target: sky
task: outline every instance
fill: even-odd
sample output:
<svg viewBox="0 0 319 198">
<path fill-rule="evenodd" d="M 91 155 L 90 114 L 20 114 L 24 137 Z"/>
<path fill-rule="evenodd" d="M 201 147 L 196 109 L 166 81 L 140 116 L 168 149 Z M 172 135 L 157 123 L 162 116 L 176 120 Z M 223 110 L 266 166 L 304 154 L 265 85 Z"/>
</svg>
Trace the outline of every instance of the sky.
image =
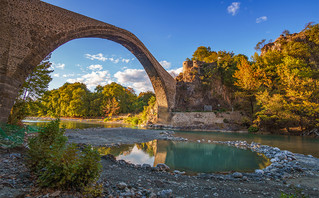
<svg viewBox="0 0 319 198">
<path fill-rule="evenodd" d="M 174 76 L 182 71 L 182 65 L 186 58 L 191 58 L 194 51 L 200 46 L 208 46 L 215 51 L 224 50 L 247 55 L 250 58 L 255 52 L 254 48 L 261 39 L 274 40 L 285 30 L 289 29 L 290 33 L 299 32 L 310 22 L 319 23 L 319 0 L 244 0 L 240 1 L 214 0 L 105 0 L 43 0 L 43 1 L 113 25 L 128 30 L 137 36 L 166 70 Z M 53 79 L 49 86 L 50 90 L 60 87 L 66 82 L 84 82 L 92 92 L 97 85 L 105 85 L 112 82 L 116 82 L 128 87 L 133 87 L 137 94 L 144 91 L 153 90 L 152 86 L 143 67 L 135 57 L 124 47 L 112 41 L 95 38 L 81 38 L 69 42 L 52 51 L 51 60 L 54 71 L 52 75 Z"/>
</svg>

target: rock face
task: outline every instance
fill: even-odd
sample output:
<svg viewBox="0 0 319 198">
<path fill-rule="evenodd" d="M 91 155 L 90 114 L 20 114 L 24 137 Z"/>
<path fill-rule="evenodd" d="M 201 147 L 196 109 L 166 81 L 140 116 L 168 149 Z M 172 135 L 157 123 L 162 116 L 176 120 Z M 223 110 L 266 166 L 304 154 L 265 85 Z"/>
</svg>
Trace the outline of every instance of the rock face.
<svg viewBox="0 0 319 198">
<path fill-rule="evenodd" d="M 145 46 L 135 35 L 128 31 L 100 21 L 57 7 L 38 0 L 0 0 L 0 91 L 1 95 L 0 100 L 0 122 L 6 122 L 11 108 L 21 86 L 26 78 L 31 72 L 47 55 L 60 46 L 69 41 L 74 39 L 91 37 L 111 40 L 122 45 L 135 55 L 143 66 L 150 79 L 155 91 L 158 107 L 158 121 L 164 123 L 170 120 L 170 110 L 174 108 L 176 88 L 176 82 L 172 76 L 162 67 Z"/>
<path fill-rule="evenodd" d="M 174 111 L 210 111 L 215 110 L 226 109 L 231 110 L 233 101 L 232 100 L 233 97 L 231 89 L 224 85 L 223 84 L 221 79 L 217 76 L 213 78 L 212 86 L 207 86 L 200 77 L 201 73 L 204 73 L 203 68 L 208 65 L 215 67 L 217 63 L 207 63 L 195 60 L 193 61 L 183 61 L 183 71 L 182 76 L 177 77 L 176 92 L 176 99 Z"/>
</svg>

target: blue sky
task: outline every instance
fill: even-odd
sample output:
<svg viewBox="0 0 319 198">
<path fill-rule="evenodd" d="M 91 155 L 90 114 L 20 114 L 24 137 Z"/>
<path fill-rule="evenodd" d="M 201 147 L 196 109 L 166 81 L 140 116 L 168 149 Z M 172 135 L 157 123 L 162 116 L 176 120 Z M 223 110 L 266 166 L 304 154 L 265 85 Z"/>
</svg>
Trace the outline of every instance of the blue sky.
<svg viewBox="0 0 319 198">
<path fill-rule="evenodd" d="M 141 40 L 159 62 L 171 73 L 177 73 L 181 71 L 182 63 L 187 57 L 191 57 L 198 46 L 209 46 L 216 51 L 221 50 L 232 51 L 236 54 L 241 53 L 250 57 L 255 52 L 254 47 L 261 39 L 274 40 L 286 29 L 292 33 L 301 31 L 308 22 L 319 23 L 319 0 L 313 0 L 249 0 L 235 1 L 195 0 L 191 1 L 183 0 L 74 0 L 43 0 L 43 1 L 131 31 Z M 91 38 L 73 40 L 61 46 L 52 53 L 51 60 L 54 69 L 53 80 L 50 84 L 49 89 L 58 88 L 66 82 L 84 82 L 92 91 L 97 84 L 104 85 L 113 81 L 134 88 L 136 92 L 152 90 L 152 87 L 141 64 L 127 49 L 116 43 L 107 40 Z"/>
</svg>

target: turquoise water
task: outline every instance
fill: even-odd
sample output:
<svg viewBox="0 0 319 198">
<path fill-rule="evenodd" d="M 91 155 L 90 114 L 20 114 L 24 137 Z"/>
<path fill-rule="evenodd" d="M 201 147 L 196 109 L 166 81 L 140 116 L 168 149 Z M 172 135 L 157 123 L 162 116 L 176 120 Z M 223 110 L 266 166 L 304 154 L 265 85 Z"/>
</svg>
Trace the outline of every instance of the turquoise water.
<svg viewBox="0 0 319 198">
<path fill-rule="evenodd" d="M 309 154 L 319 158 L 319 138 L 316 139 L 307 137 L 294 136 L 272 135 L 259 135 L 246 133 L 226 132 L 212 132 L 190 131 L 175 131 L 176 135 L 187 138 L 190 140 L 200 140 L 204 139 L 204 143 L 209 140 L 214 141 L 227 141 L 244 140 L 248 142 L 255 142 L 270 146 L 277 147 L 283 150 L 288 150 L 294 152 L 308 155 Z M 77 128 L 84 129 L 82 128 L 102 127 L 107 128 L 122 127 L 126 127 L 135 128 L 128 125 L 122 124 L 107 123 L 99 122 L 95 122 L 68 120 L 61 120 L 62 124 L 66 125 L 66 128 L 72 129 Z M 25 120 L 26 124 L 39 126 L 45 124 L 45 121 L 35 121 Z"/>
<path fill-rule="evenodd" d="M 225 132 L 211 132 L 189 131 L 175 131 L 176 135 L 184 137 L 190 140 L 200 140 L 206 142 L 209 140 L 214 141 L 232 141 L 241 140 L 249 142 L 247 143 L 256 142 L 262 144 L 280 148 L 282 150 L 288 150 L 295 153 L 299 153 L 309 155 L 309 154 L 319 158 L 319 138 L 313 138 L 298 136 L 274 135 L 261 135 L 245 133 Z"/>
<path fill-rule="evenodd" d="M 107 147 L 100 147 L 99 151 L 101 155 L 112 154 L 119 160 L 120 159 L 136 164 L 150 164 L 151 166 L 155 166 L 159 163 L 165 163 L 173 170 L 185 171 L 190 174 L 195 173 L 204 173 L 221 172 L 223 173 L 237 171 L 246 172 L 250 172 L 256 169 L 262 169 L 269 165 L 269 160 L 265 157 L 249 150 L 244 150 L 229 146 L 217 144 L 205 143 L 183 142 L 176 142 L 160 140 L 155 140 L 146 143 L 127 145 L 123 145 L 119 147 L 105 148 Z"/>
</svg>

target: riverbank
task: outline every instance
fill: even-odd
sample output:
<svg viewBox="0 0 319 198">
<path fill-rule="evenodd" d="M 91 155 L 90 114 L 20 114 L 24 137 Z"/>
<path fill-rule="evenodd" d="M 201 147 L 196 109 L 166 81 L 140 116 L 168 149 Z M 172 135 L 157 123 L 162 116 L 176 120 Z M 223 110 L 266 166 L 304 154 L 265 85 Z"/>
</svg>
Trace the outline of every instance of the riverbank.
<svg viewBox="0 0 319 198">
<path fill-rule="evenodd" d="M 158 124 L 151 124 L 134 126 L 129 124 L 124 121 L 129 115 L 121 115 L 119 116 L 114 116 L 114 118 L 108 121 L 106 121 L 102 118 L 59 118 L 63 121 L 72 121 L 92 123 L 111 124 L 121 125 L 125 125 L 128 127 L 137 127 L 141 129 L 172 130 L 187 130 L 203 132 L 204 131 L 225 132 L 248 133 L 264 135 L 275 134 L 273 135 L 294 136 L 305 136 L 313 138 L 319 138 L 319 133 L 316 129 L 305 134 L 299 131 L 287 132 L 285 129 L 274 132 L 264 131 L 253 132 L 248 132 L 248 128 L 238 125 L 240 124 L 222 123 L 224 124 L 205 125 L 201 124 L 197 125 L 183 126 L 178 126 Z M 27 117 L 26 120 L 32 120 L 36 121 L 47 120 L 54 120 L 57 118 L 45 117 Z"/>
<path fill-rule="evenodd" d="M 266 170 L 260 170 L 253 173 L 233 173 L 225 175 L 221 174 L 199 174 L 195 176 L 189 176 L 177 171 L 171 173 L 167 168 L 166 170 L 145 165 L 138 165 L 130 164 L 122 160 L 115 160 L 112 156 L 108 155 L 101 158 L 101 162 L 103 166 L 103 170 L 99 181 L 103 186 L 105 196 L 114 197 L 120 196 L 127 197 L 140 197 L 144 196 L 153 197 L 244 197 L 280 197 L 282 192 L 287 194 L 292 193 L 296 194 L 300 190 L 309 197 L 315 197 L 319 195 L 318 187 L 319 185 L 319 168 L 318 170 L 319 159 L 310 156 L 295 154 L 278 149 L 257 144 L 248 144 L 242 141 L 234 142 L 216 142 L 233 146 L 246 147 L 246 149 L 255 148 L 259 153 L 261 149 L 269 153 L 269 158 L 273 159 L 273 165 Z M 28 172 L 23 162 L 25 153 L 25 147 L 20 149 L 0 150 L 1 159 L 0 164 L 0 172 L 1 176 L 0 189 L 0 197 L 14 197 L 18 195 L 22 197 L 82 197 L 77 192 L 67 192 L 37 188 L 32 177 Z M 69 141 L 84 144 L 90 143 L 97 146 L 115 146 L 123 144 L 129 144 L 145 142 L 155 139 L 161 139 L 179 141 L 187 141 L 187 139 L 180 137 L 176 137 L 171 131 L 149 130 L 137 130 L 122 128 L 115 129 L 97 129 L 75 130 L 67 130 L 66 134 L 69 138 Z"/>
</svg>

